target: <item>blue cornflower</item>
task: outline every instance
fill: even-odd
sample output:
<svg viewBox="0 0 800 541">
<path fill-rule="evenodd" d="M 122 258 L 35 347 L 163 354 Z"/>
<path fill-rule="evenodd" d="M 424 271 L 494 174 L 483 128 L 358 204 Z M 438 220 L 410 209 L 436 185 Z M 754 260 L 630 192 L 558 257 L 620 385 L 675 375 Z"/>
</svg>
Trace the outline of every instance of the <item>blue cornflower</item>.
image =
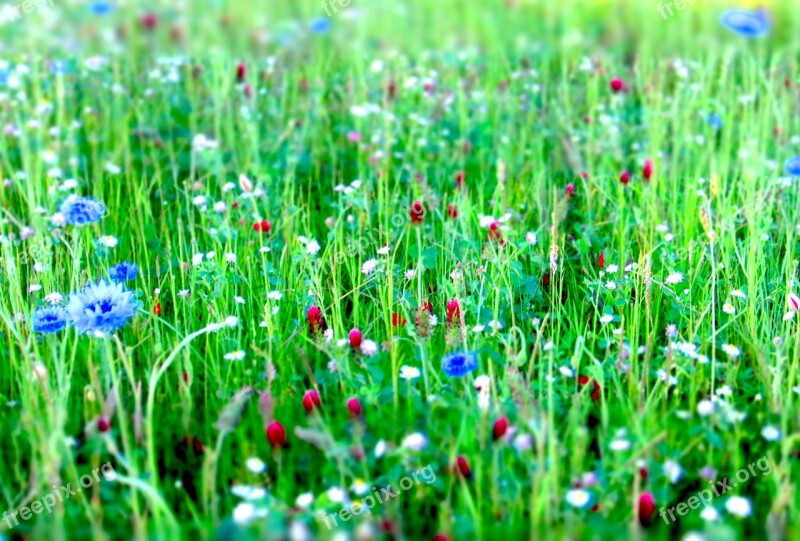
<svg viewBox="0 0 800 541">
<path fill-rule="evenodd" d="M 723 125 L 723 121 L 721 117 L 715 113 L 711 113 L 707 118 L 708 123 L 713 129 L 717 130 L 721 129 Z"/>
<path fill-rule="evenodd" d="M 95 15 L 102 16 L 109 14 L 113 11 L 114 7 L 112 3 L 107 1 L 96 1 L 89 6 L 91 13 Z"/>
<path fill-rule="evenodd" d="M 71 324 L 82 334 L 89 332 L 111 333 L 121 328 L 136 314 L 139 304 L 134 298 L 132 292 L 124 288 L 122 284 L 101 280 L 95 283 L 90 283 L 80 292 L 70 294 L 66 309 Z"/>
<path fill-rule="evenodd" d="M 109 269 L 109 275 L 111 279 L 116 282 L 124 282 L 128 280 L 133 280 L 138 276 L 139 270 L 138 266 L 134 263 L 126 262 L 121 262 Z"/>
<path fill-rule="evenodd" d="M 63 60 L 52 60 L 50 63 L 50 71 L 52 75 L 65 75 L 68 71 L 69 65 L 67 61 Z"/>
<path fill-rule="evenodd" d="M 800 156 L 798 156 L 790 159 L 786 162 L 785 167 L 785 172 L 789 175 L 795 177 L 800 177 Z"/>
<path fill-rule="evenodd" d="M 478 364 L 476 356 L 472 353 L 468 352 L 456 352 L 444 356 L 442 360 L 442 369 L 445 374 L 450 377 L 461 377 L 476 370 Z"/>
<path fill-rule="evenodd" d="M 730 31 L 744 37 L 759 37 L 767 33 L 770 28 L 770 24 L 765 14 L 761 12 L 735 9 L 726 11 L 721 16 L 721 22 Z"/>
<path fill-rule="evenodd" d="M 332 26 L 331 22 L 326 18 L 321 17 L 310 20 L 309 27 L 310 30 L 315 33 L 324 33 L 330 30 Z"/>
<path fill-rule="evenodd" d="M 59 332 L 64 329 L 67 324 L 67 314 L 63 307 L 41 307 L 35 310 L 33 318 L 33 330 L 38 333 L 45 334 L 50 334 Z"/>
<path fill-rule="evenodd" d="M 88 197 L 79 197 L 73 194 L 66 199 L 61 205 L 60 212 L 64 217 L 66 223 L 71 225 L 82 226 L 99 221 L 105 213 L 105 206 L 100 202 L 95 199 Z"/>
</svg>

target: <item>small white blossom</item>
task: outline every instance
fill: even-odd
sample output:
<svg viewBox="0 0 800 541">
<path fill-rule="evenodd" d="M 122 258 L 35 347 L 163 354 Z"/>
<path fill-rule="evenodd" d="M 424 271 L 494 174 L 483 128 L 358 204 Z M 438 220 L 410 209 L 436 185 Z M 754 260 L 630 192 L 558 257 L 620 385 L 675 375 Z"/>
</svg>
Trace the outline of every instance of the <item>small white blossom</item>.
<svg viewBox="0 0 800 541">
<path fill-rule="evenodd" d="M 673 285 L 681 283 L 684 279 L 684 275 L 679 272 L 675 272 L 668 275 L 665 280 L 665 284 Z"/>
<path fill-rule="evenodd" d="M 400 369 L 400 377 L 405 380 L 412 380 L 417 378 L 422 374 L 418 368 L 406 365 L 402 365 Z"/>
<path fill-rule="evenodd" d="M 427 445 L 427 439 L 422 433 L 417 432 L 409 435 L 405 437 L 402 443 L 402 447 L 408 449 L 419 452 Z"/>
<path fill-rule="evenodd" d="M 363 340 L 360 347 L 362 354 L 368 356 L 372 356 L 376 354 L 378 350 L 378 344 L 372 340 Z"/>
<path fill-rule="evenodd" d="M 731 496 L 726 502 L 725 506 L 727 511 L 731 514 L 738 517 L 743 518 L 750 516 L 752 509 L 750 501 L 746 498 L 738 496 Z"/>
<path fill-rule="evenodd" d="M 372 273 L 375 269 L 379 262 L 375 259 L 371 259 L 362 264 L 362 271 L 363 275 L 368 275 Z"/>
<path fill-rule="evenodd" d="M 224 355 L 224 360 L 235 361 L 243 360 L 246 355 L 245 351 L 241 350 L 238 350 L 231 352 Z"/>
<path fill-rule="evenodd" d="M 590 503 L 591 499 L 591 495 L 588 491 L 581 489 L 572 489 L 567 492 L 565 499 L 568 504 L 573 507 L 578 508 L 584 508 Z"/>
</svg>

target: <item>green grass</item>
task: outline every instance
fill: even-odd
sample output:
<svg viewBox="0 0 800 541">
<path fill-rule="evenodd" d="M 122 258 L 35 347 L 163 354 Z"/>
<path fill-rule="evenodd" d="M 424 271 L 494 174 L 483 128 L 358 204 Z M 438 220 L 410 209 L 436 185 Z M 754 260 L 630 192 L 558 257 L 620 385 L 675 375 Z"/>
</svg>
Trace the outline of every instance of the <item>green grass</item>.
<svg viewBox="0 0 800 541">
<path fill-rule="evenodd" d="M 798 64 L 800 17 L 789 3 L 772 8 L 773 32 L 758 41 L 735 36 L 719 25 L 720 4 L 698 4 L 664 21 L 653 3 L 434 1 L 354 2 L 333 17 L 329 33 L 307 33 L 308 21 L 325 14 L 316 2 L 202 2 L 190 8 L 164 4 L 131 5 L 103 18 L 58 1 L 3 27 L 0 71 L 20 85 L 0 84 L 0 178 L 7 181 L 0 191 L 0 430 L 0 511 L 15 512 L 110 462 L 118 476 L 98 482 L 19 525 L 0 520 L 5 538 L 169 538 L 272 539 L 334 536 L 321 517 L 344 508 L 331 489 L 341 487 L 356 501 L 355 482 L 379 490 L 429 466 L 435 477 L 342 524 L 365 539 L 398 537 L 408 539 L 581 538 L 682 538 L 689 530 L 711 539 L 796 539 L 798 514 L 800 316 L 784 320 L 790 293 L 799 294 L 800 208 L 797 180 L 785 177 L 784 162 L 800 153 Z M 47 294 L 76 292 L 120 261 L 136 262 L 140 275 L 127 285 L 141 302 L 138 315 L 119 332 L 102 337 L 81 336 L 71 327 L 56 335 L 34 334 L 30 321 Z M 672 508 L 710 486 L 699 470 L 711 465 L 718 481 L 761 459 L 772 466 L 711 501 L 720 519 L 706 522 L 697 508 L 668 526 L 656 512 L 646 529 L 636 519 L 639 497 L 649 491 L 659 507 Z M 70 193 L 95 197 L 108 208 L 103 220 L 85 227 L 56 227 L 50 219 Z M 449 378 L 440 367 L 445 353 L 474 351 L 479 369 L 463 378 Z M 266 490 L 253 506 L 267 515 L 244 526 L 238 484 Z M 355 327 L 378 346 L 372 357 L 338 344 Z M 597 479 L 586 507 L 570 506 L 576 484 L 590 471 Z M 273 419 L 285 426 L 289 448 L 272 449 L 264 431 Z M 333 340 L 310 333 L 306 310 L 319 306 Z M 725 509 L 731 495 L 747 497 L 753 513 L 739 519 Z M 492 425 L 504 415 L 516 432 L 493 443 Z M 323 406 L 307 415 L 301 401 L 309 388 L 318 391 Z M 156 9 L 159 25 L 149 33 L 138 22 L 144 9 Z M 422 224 L 410 223 L 409 208 L 418 199 L 427 209 Z M 415 431 L 428 439 L 419 453 L 401 445 Z M 363 407 L 363 421 L 351 419 L 345 403 L 356 396 Z M 198 133 L 219 142 L 215 149 L 191 151 Z M 237 63 L 246 64 L 250 99 L 236 80 Z M 95 72 L 85 66 L 92 55 L 105 55 L 108 63 Z M 448 324 L 446 303 L 458 300 L 461 317 Z M 615 95 L 608 86 L 614 76 L 625 80 L 629 91 Z M 491 378 L 488 397 L 473 387 L 479 375 Z M 454 473 L 458 456 L 469 461 L 470 478 Z M 67 60 L 66 74 L 51 74 L 53 60 Z M 403 365 L 421 370 L 413 381 L 400 377 Z M 267 465 L 255 474 L 245 463 L 255 456 Z M 647 158 L 655 165 L 649 182 L 641 176 Z M 490 236 L 491 221 L 499 222 L 503 242 Z M 775 442 L 761 435 L 766 426 L 781 431 Z M 683 470 L 677 482 L 668 478 L 673 461 Z M 68 49 L 62 36 L 77 36 L 81 47 Z M 315 497 L 305 509 L 295 502 L 306 492 Z M 252 229 L 259 220 L 270 221 L 269 234 Z M 107 234 L 119 240 L 113 249 L 98 241 Z M 722 118 L 721 130 L 708 124 L 712 112 Z M 249 194 L 240 185 L 242 174 L 255 186 Z M 181 42 L 169 36 L 173 25 L 183 30 Z M 439 322 L 430 329 L 424 302 Z M 244 360 L 226 360 L 224 355 L 241 350 Z M 312 255 L 301 237 L 320 244 Z M 217 325 L 234 315 L 236 327 Z M 361 271 L 374 258 L 374 273 Z"/>
</svg>

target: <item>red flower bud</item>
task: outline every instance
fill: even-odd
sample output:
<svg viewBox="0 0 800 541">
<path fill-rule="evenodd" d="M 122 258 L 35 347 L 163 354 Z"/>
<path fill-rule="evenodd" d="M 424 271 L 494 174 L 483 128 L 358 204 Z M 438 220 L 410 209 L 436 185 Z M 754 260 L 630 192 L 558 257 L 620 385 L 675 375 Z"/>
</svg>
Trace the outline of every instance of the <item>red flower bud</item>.
<svg viewBox="0 0 800 541">
<path fill-rule="evenodd" d="M 266 219 L 261 221 L 257 222 L 253 225 L 253 229 L 258 232 L 265 233 L 269 233 L 271 229 L 271 225 Z"/>
<path fill-rule="evenodd" d="M 307 311 L 307 320 L 309 324 L 310 331 L 312 334 L 318 332 L 322 325 L 322 314 L 321 309 L 317 306 L 311 306 Z"/>
<path fill-rule="evenodd" d="M 309 390 L 305 392 L 303 397 L 302 402 L 303 407 L 307 413 L 311 412 L 317 407 L 321 406 L 321 401 L 318 393 L 314 390 Z"/>
<path fill-rule="evenodd" d="M 412 204 L 409 211 L 409 215 L 412 223 L 415 224 L 419 224 L 423 221 L 425 213 L 425 208 L 422 202 L 416 199 Z"/>
<path fill-rule="evenodd" d="M 457 189 L 461 189 L 463 186 L 465 178 L 465 172 L 463 171 L 459 171 L 456 175 L 456 185 Z"/>
<path fill-rule="evenodd" d="M 638 515 L 640 524 L 644 527 L 650 526 L 652 523 L 652 518 L 656 509 L 655 501 L 653 495 L 649 492 L 643 492 L 639 498 Z"/>
<path fill-rule="evenodd" d="M 603 269 L 604 267 L 604 254 L 601 252 L 598 258 L 598 265 L 600 269 Z"/>
<path fill-rule="evenodd" d="M 247 68 L 245 62 L 239 62 L 236 69 L 236 78 L 239 83 L 243 82 L 245 80 L 247 73 Z"/>
<path fill-rule="evenodd" d="M 349 336 L 349 342 L 351 347 L 355 349 L 361 345 L 362 341 L 362 334 L 360 330 L 355 328 L 350 331 Z"/>
<path fill-rule="evenodd" d="M 108 419 L 104 416 L 102 416 L 98 418 L 97 423 L 97 428 L 100 433 L 106 433 L 110 428 L 110 423 Z"/>
<path fill-rule="evenodd" d="M 618 93 L 624 90 L 625 90 L 625 84 L 622 79 L 618 78 L 613 78 L 610 83 L 610 87 L 613 92 Z"/>
<path fill-rule="evenodd" d="M 575 192 L 575 186 L 573 183 L 569 183 L 566 188 L 565 190 L 565 194 L 568 198 L 572 198 Z"/>
<path fill-rule="evenodd" d="M 626 170 L 624 170 L 620 175 L 619 179 L 620 181 L 623 185 L 627 185 L 630 181 L 630 173 Z"/>
<path fill-rule="evenodd" d="M 453 321 L 459 322 L 460 318 L 460 306 L 458 300 L 453 299 L 446 302 L 447 318 L 447 323 L 452 325 Z"/>
<path fill-rule="evenodd" d="M 353 397 L 347 401 L 347 408 L 350 413 L 352 417 L 361 417 L 363 412 L 362 406 L 357 398 Z"/>
<path fill-rule="evenodd" d="M 454 219 L 458 217 L 458 209 L 455 203 L 449 203 L 447 210 L 447 216 Z"/>
<path fill-rule="evenodd" d="M 456 461 L 455 468 L 457 471 L 463 478 L 468 479 L 471 477 L 471 471 L 467 460 L 464 456 L 459 456 Z"/>
<path fill-rule="evenodd" d="M 492 222 L 489 227 L 488 239 L 491 241 L 497 242 L 502 245 L 504 244 L 504 239 L 500 230 L 499 231 L 499 226 L 498 222 Z"/>
<path fill-rule="evenodd" d="M 150 30 L 154 29 L 158 22 L 157 16 L 154 13 L 149 12 L 142 14 L 140 20 L 141 24 L 145 29 Z"/>
<path fill-rule="evenodd" d="M 652 160 L 648 158 L 647 160 L 646 158 L 643 168 L 643 176 L 645 180 L 650 180 L 653 174 L 653 164 Z"/>
<path fill-rule="evenodd" d="M 154 315 L 158 317 L 159 316 L 161 315 L 162 309 L 160 301 L 156 301 L 153 310 Z"/>
<path fill-rule="evenodd" d="M 266 430 L 267 439 L 273 448 L 278 447 L 286 447 L 286 432 L 282 424 L 277 421 L 273 421 L 268 426 Z"/>
<path fill-rule="evenodd" d="M 496 441 L 502 438 L 506 433 L 508 429 L 508 419 L 503 416 L 496 420 L 493 426 L 493 439 Z"/>
</svg>

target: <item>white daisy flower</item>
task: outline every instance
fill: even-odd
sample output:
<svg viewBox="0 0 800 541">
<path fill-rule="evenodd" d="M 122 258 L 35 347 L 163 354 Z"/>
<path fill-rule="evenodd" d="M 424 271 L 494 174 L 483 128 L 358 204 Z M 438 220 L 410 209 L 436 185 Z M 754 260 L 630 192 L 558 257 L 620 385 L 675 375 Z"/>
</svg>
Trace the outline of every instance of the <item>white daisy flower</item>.
<svg viewBox="0 0 800 541">
<path fill-rule="evenodd" d="M 306 492 L 301 494 L 296 498 L 295 503 L 296 507 L 303 509 L 308 509 L 312 505 L 314 501 L 314 494 L 310 492 Z"/>
<path fill-rule="evenodd" d="M 771 442 L 777 441 L 781 438 L 782 434 L 780 429 L 773 425 L 767 425 L 762 429 L 761 434 L 764 439 Z"/>
<path fill-rule="evenodd" d="M 730 296 L 735 297 L 741 299 L 746 299 L 746 294 L 744 293 L 739 289 L 735 289 L 730 292 Z"/>
<path fill-rule="evenodd" d="M 738 496 L 732 496 L 725 503 L 726 510 L 731 514 L 740 518 L 745 518 L 751 515 L 752 509 L 750 501 L 746 498 Z"/>
<path fill-rule="evenodd" d="M 741 352 L 739 348 L 733 345 L 729 344 L 723 344 L 722 347 L 723 351 L 731 358 L 736 358 L 740 356 Z"/>
<path fill-rule="evenodd" d="M 709 506 L 704 508 L 700 515 L 703 520 L 707 522 L 712 522 L 718 520 L 719 516 L 718 512 L 713 506 Z"/>
<path fill-rule="evenodd" d="M 402 365 L 400 369 L 400 377 L 405 380 L 412 380 L 420 377 L 421 373 L 418 368 L 406 365 Z"/>
<path fill-rule="evenodd" d="M 629 450 L 631 446 L 630 442 L 626 439 L 615 439 L 610 444 L 609 448 L 614 451 L 621 452 Z"/>
<path fill-rule="evenodd" d="M 568 491 L 565 497 L 566 502 L 571 506 L 577 508 L 581 509 L 586 507 L 590 503 L 591 499 L 591 495 L 588 491 L 580 489 L 573 489 Z"/>
<path fill-rule="evenodd" d="M 715 412 L 716 408 L 714 401 L 706 399 L 699 402 L 697 406 L 697 412 L 700 416 L 705 417 L 710 415 Z"/>
<path fill-rule="evenodd" d="M 101 237 L 98 241 L 100 244 L 108 248 L 113 248 L 117 246 L 119 241 L 116 237 L 110 235 L 106 235 Z"/>
<path fill-rule="evenodd" d="M 224 359 L 230 361 L 239 361 L 244 359 L 246 355 L 245 351 L 241 350 L 238 350 L 231 352 L 224 355 Z"/>
<path fill-rule="evenodd" d="M 256 457 L 252 457 L 247 459 L 246 464 L 247 469 L 251 472 L 255 474 L 259 474 L 264 472 L 266 468 L 266 464 L 260 458 Z"/>
</svg>

